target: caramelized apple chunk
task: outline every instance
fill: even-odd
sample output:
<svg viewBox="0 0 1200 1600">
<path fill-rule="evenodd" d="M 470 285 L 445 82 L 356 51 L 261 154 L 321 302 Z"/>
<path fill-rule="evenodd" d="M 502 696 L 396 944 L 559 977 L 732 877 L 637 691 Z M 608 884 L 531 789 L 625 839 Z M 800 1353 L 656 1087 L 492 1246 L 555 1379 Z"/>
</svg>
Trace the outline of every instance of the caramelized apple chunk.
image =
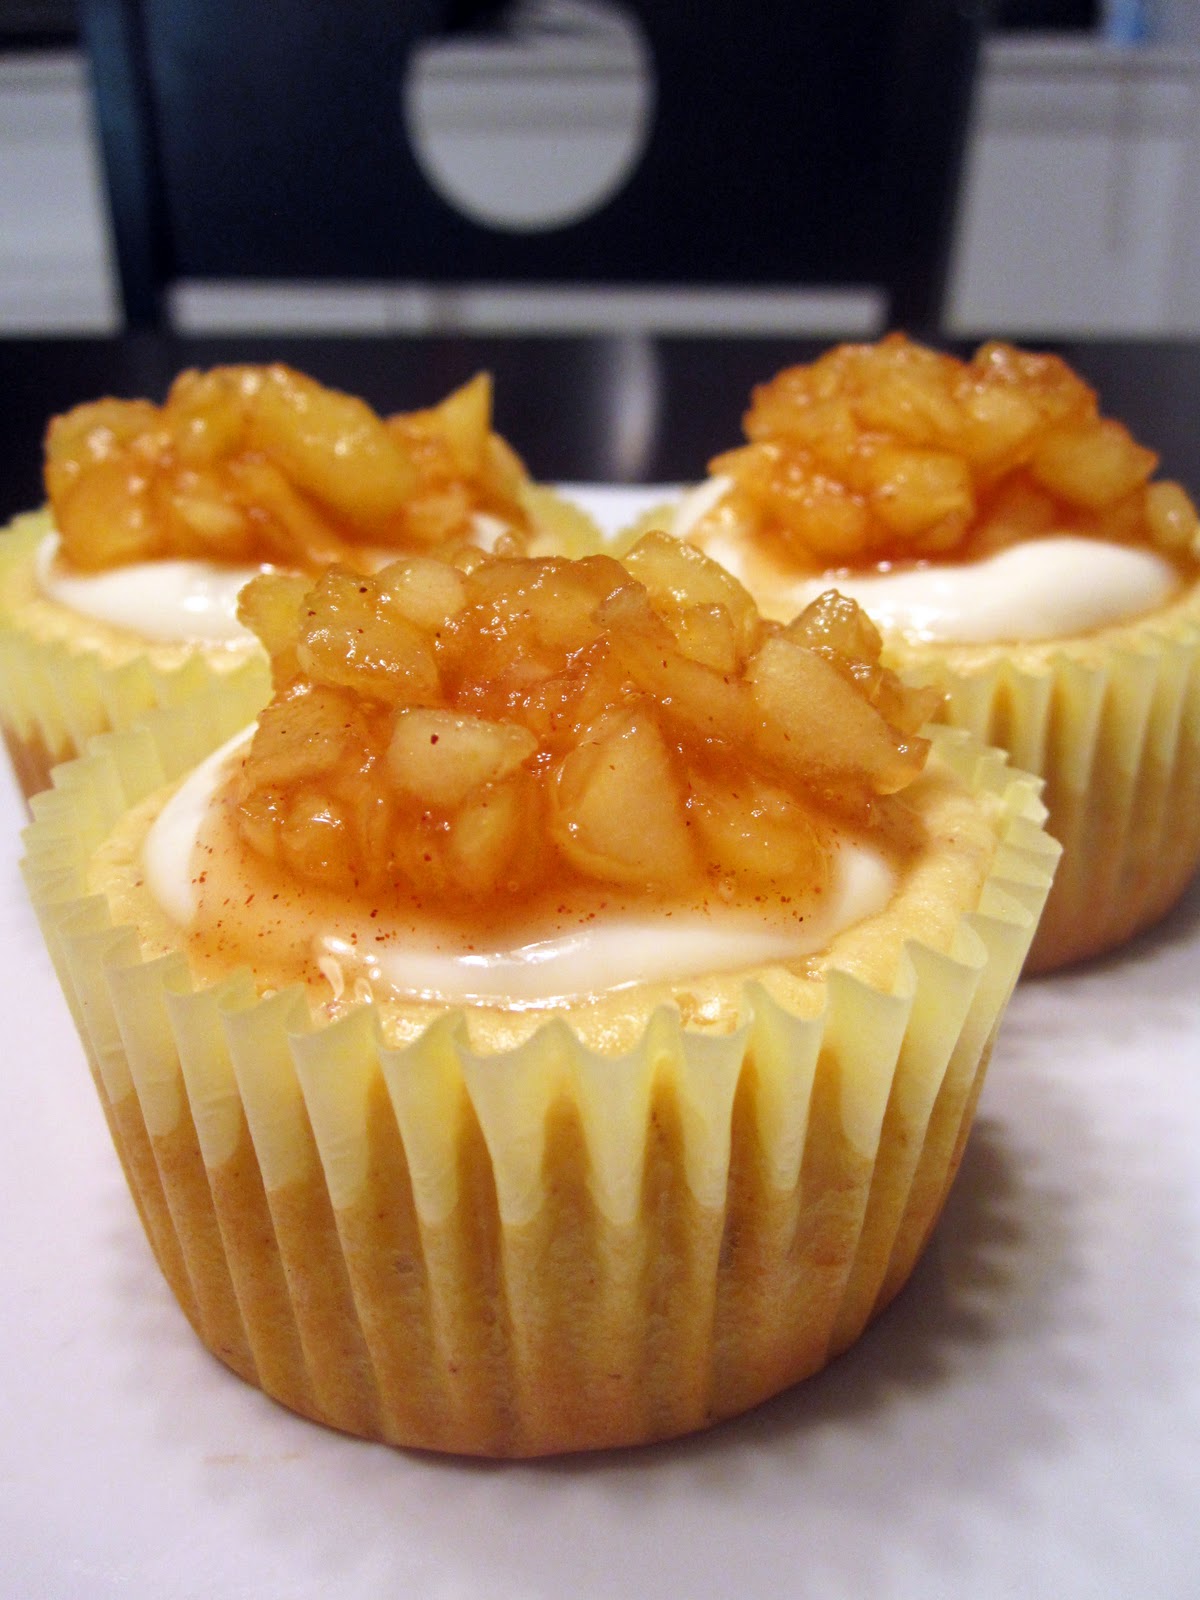
<svg viewBox="0 0 1200 1600">
<path fill-rule="evenodd" d="M 1120 423 L 1100 416 L 1095 393 L 1059 358 L 990 342 L 966 363 L 893 334 L 874 345 L 841 345 L 807 366 L 790 368 L 755 390 L 744 423 L 748 444 L 715 458 L 709 470 L 732 478 L 731 503 L 740 524 L 781 546 L 796 565 L 818 569 L 859 568 L 887 561 L 976 556 L 1020 538 L 1056 531 L 1181 549 L 1195 540 L 1200 526 L 1192 503 L 1178 484 L 1149 482 L 1158 462 Z"/>
<path fill-rule="evenodd" d="M 914 734 L 923 723 L 933 719 L 941 704 L 941 692 L 930 686 L 904 685 L 895 673 L 879 665 L 883 638 L 868 615 L 855 602 L 832 589 L 825 591 L 783 629 L 783 637 L 816 653 L 853 682 L 862 696 L 875 707 L 893 730 L 904 735 Z"/>
<path fill-rule="evenodd" d="M 472 538 L 478 516 L 499 520 L 517 549 L 530 530 L 521 495 L 528 479 L 519 460 L 492 429 L 492 391 L 489 376 L 481 373 L 432 409 L 382 419 L 361 399 L 329 389 L 297 371 L 280 365 L 236 366 L 181 373 L 161 408 L 144 401 L 106 400 L 77 408 L 51 422 L 46 441 L 45 482 L 66 557 L 84 570 L 167 557 L 193 557 L 233 563 L 273 563 L 313 573 L 335 561 L 357 566 L 372 564 L 371 549 L 424 551 L 451 548 Z"/>
<path fill-rule="evenodd" d="M 625 895 L 701 899 L 716 886 L 723 898 L 815 889 L 828 874 L 828 832 L 840 815 L 863 823 L 879 799 L 916 778 L 928 747 L 914 730 L 934 708 L 931 692 L 909 690 L 879 664 L 880 636 L 852 600 L 826 594 L 788 628 L 762 621 L 745 589 L 706 556 L 651 533 L 621 563 L 606 556 L 539 560 L 468 552 L 455 562 L 410 556 L 368 577 L 333 568 L 301 595 L 298 579 L 261 575 L 244 590 L 240 610 L 271 654 L 277 688 L 230 794 L 244 845 L 295 873 L 351 891 L 435 897 L 443 909 L 610 886 Z"/>
<path fill-rule="evenodd" d="M 648 708 L 611 714 L 594 730 L 590 730 L 554 765 L 551 792 L 550 839 L 567 862 L 585 877 L 632 886 L 671 889 L 685 886 L 695 873 L 694 853 L 672 751 Z"/>
<path fill-rule="evenodd" d="M 346 688 L 372 699 L 399 705 L 428 704 L 437 697 L 438 683 L 433 644 L 428 635 L 399 611 L 388 591 L 363 577 L 334 568 L 320 578 L 300 616 L 296 650 L 297 666 L 316 682 Z"/>
<path fill-rule="evenodd" d="M 409 709 L 399 712 L 387 753 L 388 773 L 397 788 L 427 805 L 457 808 L 475 791 L 508 778 L 538 751 L 537 736 L 519 724 L 493 721 L 442 709 Z"/>
</svg>

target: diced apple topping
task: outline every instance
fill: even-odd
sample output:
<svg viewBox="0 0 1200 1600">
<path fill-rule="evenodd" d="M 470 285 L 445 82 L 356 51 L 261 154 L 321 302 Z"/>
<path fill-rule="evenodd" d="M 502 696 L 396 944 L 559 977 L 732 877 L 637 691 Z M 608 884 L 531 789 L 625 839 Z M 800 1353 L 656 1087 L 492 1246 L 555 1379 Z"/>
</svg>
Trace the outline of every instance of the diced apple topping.
<svg viewBox="0 0 1200 1600">
<path fill-rule="evenodd" d="M 281 364 L 184 372 L 174 383 L 164 405 L 109 399 L 78 407 L 51 422 L 46 441 L 45 482 L 66 557 L 85 571 L 166 557 L 192 557 L 232 563 L 268 562 L 313 573 L 336 561 L 356 567 L 369 563 L 370 550 L 445 551 L 471 539 L 476 514 L 497 518 L 511 529 L 514 550 L 530 530 L 521 495 L 528 478 L 518 458 L 492 430 L 492 389 L 487 374 L 480 374 L 433 408 L 382 419 L 360 398 L 334 391 Z"/>
<path fill-rule="evenodd" d="M 409 708 L 398 713 L 387 753 L 388 772 L 396 787 L 426 805 L 459 808 L 473 791 L 508 778 L 538 751 L 537 736 L 520 724 L 491 721 L 477 716 L 457 714 L 449 710 Z"/>
<path fill-rule="evenodd" d="M 914 778 L 925 753 L 920 749 L 918 758 L 860 692 L 852 676 L 844 674 L 819 652 L 780 635 L 766 641 L 751 665 L 749 677 L 755 709 L 759 717 L 756 746 L 782 772 L 799 782 L 808 782 L 826 790 L 839 790 L 859 780 L 866 795 L 894 793 Z"/>
<path fill-rule="evenodd" d="M 673 888 L 686 885 L 695 872 L 694 852 L 672 752 L 651 714 L 644 710 L 613 714 L 585 736 L 555 765 L 548 834 L 564 858 L 585 877 L 639 887 Z"/>
<path fill-rule="evenodd" d="M 755 390 L 744 423 L 748 443 L 713 460 L 709 470 L 732 477 L 731 505 L 741 525 L 781 546 L 798 565 L 817 569 L 858 568 L 895 560 L 970 558 L 1019 539 L 1055 530 L 1182 551 L 1195 543 L 1200 526 L 1192 501 L 1175 482 L 1150 483 L 1158 459 L 1117 422 L 1099 415 L 1096 394 L 1058 357 L 1021 351 L 1005 343 L 985 343 L 968 363 L 892 334 L 875 345 L 840 345 L 810 365 L 790 368 Z"/>
<path fill-rule="evenodd" d="M 937 694 L 908 688 L 879 664 L 880 636 L 855 603 L 830 592 L 786 628 L 761 620 L 747 592 L 708 557 L 661 532 L 648 533 L 621 563 L 607 556 L 537 560 L 465 551 L 454 561 L 409 556 L 368 577 L 330 568 L 308 590 L 297 577 L 261 575 L 242 592 L 241 614 L 271 653 L 276 690 L 231 793 L 242 841 L 289 871 L 350 892 L 434 897 L 442 908 L 565 894 L 582 885 L 675 899 L 812 892 L 828 874 L 829 833 L 839 817 L 863 824 L 879 801 L 915 779 L 928 750 L 916 727 L 936 710 Z"/>
</svg>

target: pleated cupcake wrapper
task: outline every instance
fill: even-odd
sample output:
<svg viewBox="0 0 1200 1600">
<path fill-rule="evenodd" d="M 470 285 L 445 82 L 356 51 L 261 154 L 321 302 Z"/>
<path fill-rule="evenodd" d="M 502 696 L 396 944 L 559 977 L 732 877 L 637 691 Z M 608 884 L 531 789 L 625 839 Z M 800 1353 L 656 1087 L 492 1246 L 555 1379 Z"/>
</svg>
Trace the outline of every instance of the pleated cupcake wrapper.
<svg viewBox="0 0 1200 1600">
<path fill-rule="evenodd" d="M 48 785 L 52 766 L 83 753 L 92 737 L 106 731 L 131 727 L 149 712 L 179 707 L 194 700 L 209 683 L 218 682 L 226 693 L 251 704 L 251 718 L 270 696 L 270 674 L 266 656 L 257 653 L 234 663 L 207 655 L 199 648 L 176 667 L 159 668 L 142 655 L 118 660 L 94 649 L 74 647 L 67 641 L 42 638 L 29 630 L 9 604 L 10 584 L 17 573 L 28 570 L 51 523 L 44 512 L 20 517 L 0 535 L 0 716 L 19 781 L 27 797 Z"/>
<path fill-rule="evenodd" d="M 1030 955 L 1029 970 L 1047 969 L 1118 944 L 1162 915 L 1174 903 L 1200 865 L 1200 588 L 1195 597 L 1142 622 L 1037 655 L 1027 646 L 1018 660 L 994 659 L 979 667 L 953 650 L 888 644 L 889 657 L 909 678 L 935 684 L 948 694 L 944 720 L 1008 751 L 1015 766 L 1044 775 L 1049 830 L 1063 846 L 1063 858 Z"/>
<path fill-rule="evenodd" d="M 449 1011 L 411 1043 L 389 1043 L 374 1006 L 316 1027 L 300 990 L 258 996 L 248 972 L 197 990 L 182 955 L 143 960 L 132 930 L 112 927 L 104 899 L 84 893 L 87 857 L 125 807 L 186 768 L 188 754 L 159 728 L 98 740 L 94 756 L 61 770 L 57 790 L 37 798 L 24 869 L 145 1227 L 165 1275 L 205 1344 L 237 1371 L 292 1408 L 353 1433 L 432 1448 L 506 1455 L 625 1443 L 678 1434 L 742 1410 L 818 1368 L 853 1339 L 906 1280 L 936 1219 L 961 1153 L 991 1044 L 1046 894 L 1057 851 L 1042 829 L 1036 784 L 954 730 L 934 730 L 941 757 L 991 799 L 1001 843 L 977 910 L 962 917 L 947 952 L 910 943 L 886 992 L 838 970 L 828 974 L 820 1016 L 796 1016 L 776 995 L 769 971 L 746 985 L 737 1025 L 724 1033 L 684 1027 L 673 1008 L 654 1012 L 635 1048 L 617 1056 L 589 1050 L 561 1019 L 548 1021 L 517 1049 L 485 1055 L 472 1048 L 464 1014 Z"/>
</svg>

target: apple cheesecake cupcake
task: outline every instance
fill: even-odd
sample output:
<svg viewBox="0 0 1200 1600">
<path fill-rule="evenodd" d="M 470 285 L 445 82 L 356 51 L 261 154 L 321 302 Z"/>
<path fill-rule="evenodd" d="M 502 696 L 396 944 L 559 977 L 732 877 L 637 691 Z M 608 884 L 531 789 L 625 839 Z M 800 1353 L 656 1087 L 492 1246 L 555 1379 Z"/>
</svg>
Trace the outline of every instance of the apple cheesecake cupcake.
<svg viewBox="0 0 1200 1600">
<path fill-rule="evenodd" d="M 661 533 L 615 558 L 405 557 L 376 573 L 256 578 L 240 604 L 273 661 L 274 696 L 255 724 L 205 759 L 189 718 L 163 711 L 136 732 L 105 736 L 35 801 L 25 872 L 149 1240 L 181 1306 L 212 1353 L 282 1403 L 336 1428 L 395 1444 L 496 1456 L 532 1455 L 665 1439 L 741 1412 L 816 1370 L 850 1344 L 904 1283 L 930 1234 L 959 1161 L 1001 1016 L 1026 953 L 1057 855 L 1033 781 L 956 729 L 916 730 L 936 696 L 906 687 L 879 663 L 879 637 L 854 603 L 828 594 L 786 626 L 764 621 L 739 583 L 698 552 Z M 239 709 L 206 689 L 231 734 Z"/>
<path fill-rule="evenodd" d="M 584 514 L 531 481 L 519 459 L 491 427 L 491 380 L 482 373 L 432 409 L 381 419 L 360 399 L 334 391 L 279 364 L 184 372 L 163 404 L 109 399 L 81 406 L 51 422 L 46 447 L 47 510 L 19 518 L 0 538 L 0 721 L 24 793 L 46 787 L 52 766 L 85 749 L 87 739 L 105 729 L 126 726 L 151 707 L 180 703 L 210 676 L 253 678 L 265 701 L 270 676 L 258 641 L 236 621 L 236 593 L 257 572 L 273 568 L 314 573 L 334 561 L 369 567 L 403 550 L 452 551 L 463 542 L 514 549 L 591 547 L 594 532 Z"/>
<path fill-rule="evenodd" d="M 738 574 L 767 615 L 787 619 L 830 583 L 860 601 L 884 633 L 884 659 L 908 681 L 931 684 L 944 693 L 943 719 L 1009 751 L 1015 763 L 1044 777 L 1050 830 L 1065 847 L 1062 863 L 1030 957 L 1030 971 L 1047 970 L 1109 950 L 1160 918 L 1181 895 L 1200 863 L 1200 526 L 1185 489 L 1153 477 L 1158 459 L 1120 423 L 1100 415 L 1096 394 L 1058 358 L 991 342 L 966 363 L 893 335 L 876 344 L 835 348 L 810 365 L 786 370 L 756 390 L 744 422 L 748 443 L 712 461 L 709 480 L 657 519 Z"/>
</svg>

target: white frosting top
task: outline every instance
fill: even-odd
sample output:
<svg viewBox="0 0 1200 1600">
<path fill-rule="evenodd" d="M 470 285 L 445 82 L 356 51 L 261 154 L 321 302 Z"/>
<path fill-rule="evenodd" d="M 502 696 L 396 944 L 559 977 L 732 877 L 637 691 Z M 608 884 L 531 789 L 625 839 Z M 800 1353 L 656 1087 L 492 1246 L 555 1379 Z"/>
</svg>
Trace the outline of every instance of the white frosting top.
<svg viewBox="0 0 1200 1600">
<path fill-rule="evenodd" d="M 83 615 L 134 632 L 155 643 L 192 643 L 243 647 L 254 642 L 254 636 L 238 622 L 236 613 L 238 593 L 258 572 L 274 570 L 267 566 L 223 566 L 200 560 L 160 560 L 130 564 L 92 573 L 72 571 L 58 560 L 60 541 L 57 533 L 49 534 L 38 547 L 37 576 L 44 595 Z"/>
<path fill-rule="evenodd" d="M 222 565 L 202 560 L 167 559 L 128 564 L 96 572 L 73 571 L 59 560 L 60 536 L 52 531 L 39 545 L 36 561 L 37 579 L 45 596 L 78 613 L 133 632 L 154 643 L 225 645 L 241 648 L 258 642 L 237 620 L 237 600 L 241 589 L 258 573 L 280 570 L 270 565 Z M 509 528 L 508 522 L 482 511 L 472 517 L 474 539 L 481 549 L 492 550 Z M 403 552 L 381 548 L 365 550 L 373 566 L 383 567 Z"/>
<path fill-rule="evenodd" d="M 492 951 L 454 949 L 434 926 L 421 942 L 379 918 L 370 925 L 382 937 L 367 956 L 334 930 L 314 939 L 313 960 L 339 999 L 345 986 L 365 978 L 372 992 L 454 1003 L 500 1002 L 532 1007 L 642 983 L 682 981 L 705 973 L 737 970 L 800 957 L 823 949 L 838 932 L 885 908 L 895 889 L 895 873 L 882 854 L 864 845 L 843 843 L 837 848 L 828 892 L 802 921 L 769 923 L 747 911 L 623 914 L 550 938 Z M 248 729 L 208 758 L 176 791 L 150 829 L 142 852 L 148 889 L 175 924 L 186 928 L 196 916 L 199 901 L 191 867 L 200 830 L 227 763 L 252 735 Z"/>
<path fill-rule="evenodd" d="M 1178 588 L 1178 575 L 1170 562 L 1152 550 L 1078 536 L 1043 537 L 1006 547 L 990 557 L 963 563 L 927 563 L 895 570 L 798 576 L 767 551 L 753 549 L 722 527 L 697 539 L 704 551 L 737 577 L 771 615 L 794 615 L 831 586 L 860 603 L 879 627 L 924 642 L 986 643 L 1041 640 L 1082 633 L 1141 614 L 1166 602 Z M 715 477 L 688 495 L 677 510 L 671 531 L 685 538 L 725 494 L 730 480 Z"/>
</svg>

